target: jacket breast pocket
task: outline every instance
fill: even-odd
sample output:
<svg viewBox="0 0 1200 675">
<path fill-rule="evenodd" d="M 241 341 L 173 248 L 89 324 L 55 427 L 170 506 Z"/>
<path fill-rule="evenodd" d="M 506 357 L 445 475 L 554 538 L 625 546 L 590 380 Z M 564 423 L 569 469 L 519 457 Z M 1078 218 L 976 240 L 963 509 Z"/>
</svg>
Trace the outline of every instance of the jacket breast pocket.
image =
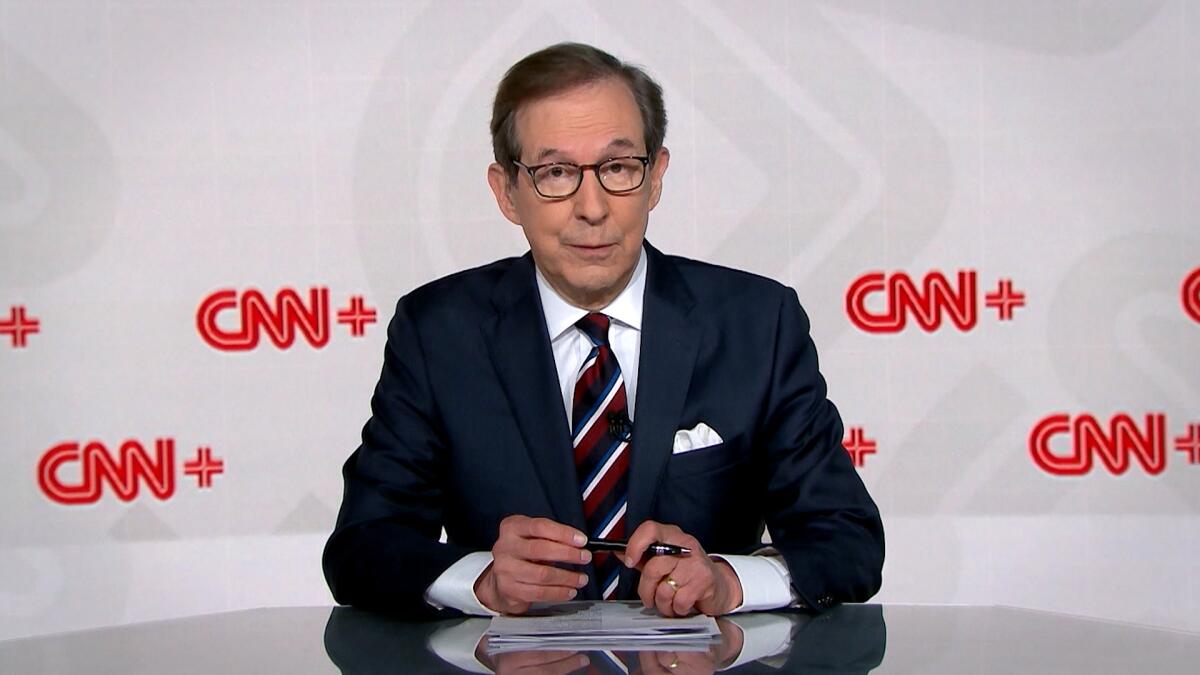
<svg viewBox="0 0 1200 675">
<path fill-rule="evenodd" d="M 654 511 L 654 520 L 676 525 L 699 540 L 706 550 L 730 552 L 742 547 L 732 548 L 734 540 L 745 538 L 746 532 L 755 527 L 759 517 L 755 515 L 756 504 L 761 503 L 762 490 L 757 488 L 753 478 L 751 456 L 748 449 L 726 443 L 670 456 L 665 473 L 665 479 L 659 489 Z"/>
<path fill-rule="evenodd" d="M 667 473 L 669 478 L 674 479 L 693 478 L 720 471 L 734 466 L 741 463 L 745 458 L 739 456 L 728 443 L 720 443 L 715 445 L 672 455 L 668 462 Z"/>
</svg>

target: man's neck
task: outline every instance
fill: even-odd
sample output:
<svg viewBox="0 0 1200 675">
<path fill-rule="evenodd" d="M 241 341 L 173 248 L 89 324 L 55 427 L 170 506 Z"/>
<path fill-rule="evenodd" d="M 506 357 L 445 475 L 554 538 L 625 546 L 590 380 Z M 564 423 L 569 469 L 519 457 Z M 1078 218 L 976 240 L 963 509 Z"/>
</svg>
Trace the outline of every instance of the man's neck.
<svg viewBox="0 0 1200 675">
<path fill-rule="evenodd" d="M 612 303 L 628 285 L 633 276 L 636 265 L 624 274 L 612 288 L 601 291 L 593 295 L 581 296 L 568 293 L 554 283 L 550 278 L 543 274 L 542 277 L 554 292 L 566 302 L 576 307 L 592 312 L 600 311 Z"/>
<path fill-rule="evenodd" d="M 597 304 L 581 303 L 569 299 L 552 286 L 540 270 L 536 270 L 536 281 L 551 339 L 557 337 L 564 330 L 572 325 L 584 314 L 590 311 L 602 311 L 615 320 L 629 327 L 640 330 L 648 264 L 647 253 L 643 250 L 636 265 L 618 293 Z"/>
<path fill-rule="evenodd" d="M 555 295 L 568 304 L 574 307 L 591 312 L 600 311 L 612 304 L 627 288 L 640 267 L 644 265 L 647 255 L 643 246 L 637 261 L 631 268 L 624 273 L 617 283 L 610 288 L 592 295 L 579 296 L 566 292 L 555 283 L 534 261 L 536 273 L 539 281 L 547 286 Z"/>
</svg>

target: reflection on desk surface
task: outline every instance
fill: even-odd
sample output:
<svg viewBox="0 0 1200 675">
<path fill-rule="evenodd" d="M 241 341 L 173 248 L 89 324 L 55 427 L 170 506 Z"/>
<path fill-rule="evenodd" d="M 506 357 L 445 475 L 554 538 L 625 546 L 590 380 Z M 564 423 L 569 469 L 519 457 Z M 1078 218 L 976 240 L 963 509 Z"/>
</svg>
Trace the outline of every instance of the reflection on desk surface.
<svg viewBox="0 0 1200 675">
<path fill-rule="evenodd" d="M 722 640 L 707 652 L 671 654 L 618 650 L 584 653 L 590 665 L 581 668 L 580 655 L 517 652 L 523 659 L 490 660 L 480 639 L 488 623 L 484 618 L 429 622 L 407 621 L 347 608 L 260 609 L 0 642 L 0 673 L 255 673 L 450 673 L 473 672 L 686 673 L 719 671 L 745 673 L 1195 673 L 1200 659 L 1200 635 L 1009 608 L 981 607 L 848 605 L 817 616 L 800 613 L 758 613 L 722 618 Z"/>
<path fill-rule="evenodd" d="M 490 655 L 484 634 L 490 622 L 485 618 L 423 624 L 423 628 L 414 630 L 414 624 L 346 608 L 334 610 L 325 635 L 326 651 L 343 673 L 398 672 L 393 664 L 409 663 L 415 672 L 464 672 L 629 673 L 798 672 L 867 673 L 881 664 L 886 647 L 886 630 L 881 606 L 875 605 L 845 606 L 818 616 L 802 613 L 750 613 L 720 619 L 721 641 L 702 651 L 640 650 L 630 644 L 614 644 L 605 649 L 589 649 L 585 651 L 519 651 Z"/>
</svg>

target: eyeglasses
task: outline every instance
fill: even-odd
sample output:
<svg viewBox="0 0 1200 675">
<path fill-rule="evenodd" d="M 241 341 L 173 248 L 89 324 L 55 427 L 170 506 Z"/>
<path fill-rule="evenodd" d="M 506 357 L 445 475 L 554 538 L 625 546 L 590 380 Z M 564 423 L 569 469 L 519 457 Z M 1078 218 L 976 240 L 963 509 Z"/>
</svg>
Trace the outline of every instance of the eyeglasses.
<svg viewBox="0 0 1200 675">
<path fill-rule="evenodd" d="M 625 156 L 610 158 L 598 163 L 582 165 L 560 162 L 529 166 L 513 159 L 513 163 L 522 168 L 528 173 L 538 194 L 545 198 L 558 199 L 569 197 L 577 192 L 581 186 L 584 172 L 589 169 L 594 172 L 601 186 L 610 194 L 622 194 L 631 192 L 641 187 L 644 181 L 649 160 L 649 156 Z"/>
</svg>

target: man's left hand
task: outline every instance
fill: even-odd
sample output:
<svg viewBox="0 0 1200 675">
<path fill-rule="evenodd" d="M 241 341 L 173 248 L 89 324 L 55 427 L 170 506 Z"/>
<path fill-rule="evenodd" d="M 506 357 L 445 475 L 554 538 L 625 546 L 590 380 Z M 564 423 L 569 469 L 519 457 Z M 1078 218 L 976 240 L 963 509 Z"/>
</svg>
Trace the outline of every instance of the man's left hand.
<svg viewBox="0 0 1200 675">
<path fill-rule="evenodd" d="M 726 562 L 711 558 L 705 553 L 698 540 L 682 531 L 679 527 L 648 520 L 642 523 L 628 540 L 625 552 L 627 566 L 639 569 L 641 573 L 638 594 L 644 606 L 657 608 L 660 614 L 667 617 L 684 616 L 699 612 L 712 616 L 719 616 L 730 612 L 742 604 L 742 588 L 736 573 Z M 662 555 L 644 558 L 647 548 L 655 542 L 681 546 L 689 549 L 690 553 L 682 556 Z"/>
<path fill-rule="evenodd" d="M 642 675 L 675 675 L 683 673 L 690 675 L 708 675 L 729 667 L 740 656 L 744 643 L 744 635 L 741 628 L 727 619 L 719 618 L 717 624 L 721 634 L 721 641 L 711 645 L 706 652 L 640 651 L 638 655 Z"/>
</svg>

